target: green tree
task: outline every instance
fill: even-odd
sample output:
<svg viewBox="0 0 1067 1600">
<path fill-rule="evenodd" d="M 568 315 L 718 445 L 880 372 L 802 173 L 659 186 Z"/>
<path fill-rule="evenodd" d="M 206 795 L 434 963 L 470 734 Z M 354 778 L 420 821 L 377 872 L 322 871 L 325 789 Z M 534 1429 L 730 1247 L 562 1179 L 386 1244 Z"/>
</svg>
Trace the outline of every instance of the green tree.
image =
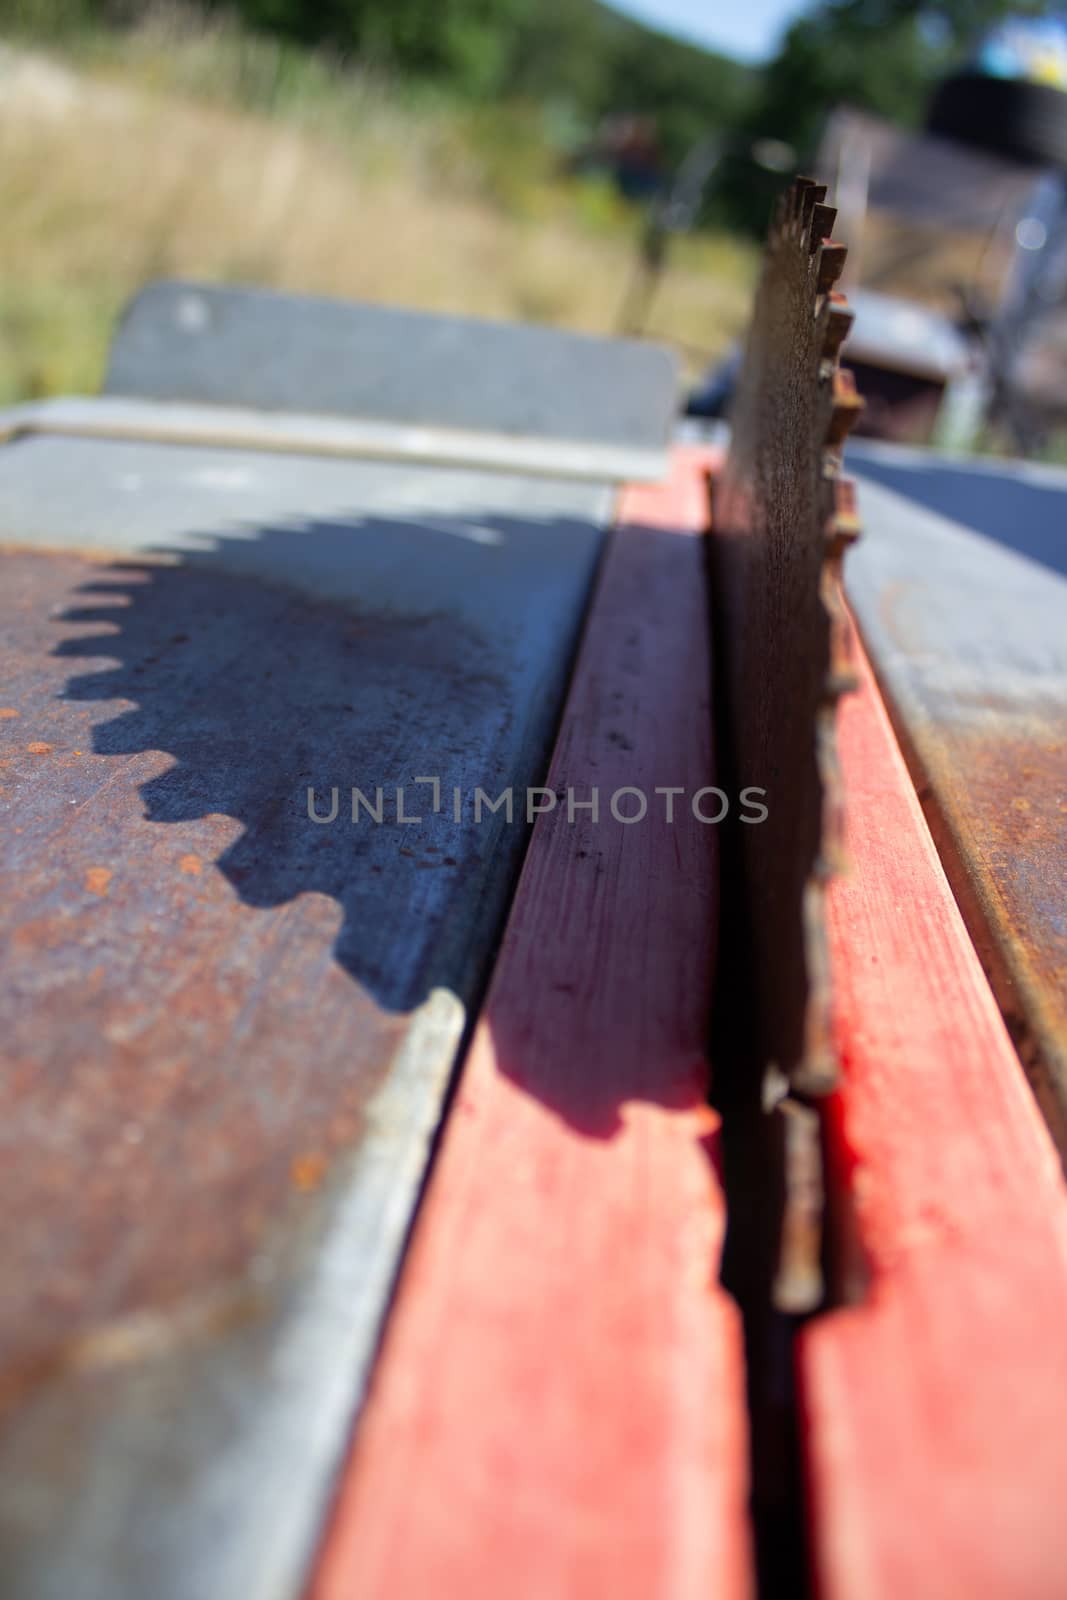
<svg viewBox="0 0 1067 1600">
<path fill-rule="evenodd" d="M 812 160 L 826 116 L 837 106 L 844 104 L 867 110 L 903 126 L 920 126 L 937 80 L 962 62 L 982 29 L 1011 14 L 1040 14 L 1052 8 L 1035 0 L 952 0 L 932 6 L 927 0 L 823 0 L 789 27 L 776 58 L 766 68 L 748 109 L 739 122 L 740 142 L 769 136 L 791 145 L 801 169 Z M 717 209 L 735 224 L 762 234 L 779 180 L 761 173 L 742 160 L 726 170 Z"/>
<path fill-rule="evenodd" d="M 804 156 L 810 155 L 825 116 L 835 105 L 846 103 L 869 110 L 905 126 L 920 123 L 936 78 L 956 64 L 983 28 L 1010 14 L 1047 12 L 1048 6 L 1023 0 L 951 0 L 934 6 L 923 0 L 825 0 L 790 26 L 778 55 L 766 71 L 749 121 L 753 130 L 788 141 Z"/>
</svg>

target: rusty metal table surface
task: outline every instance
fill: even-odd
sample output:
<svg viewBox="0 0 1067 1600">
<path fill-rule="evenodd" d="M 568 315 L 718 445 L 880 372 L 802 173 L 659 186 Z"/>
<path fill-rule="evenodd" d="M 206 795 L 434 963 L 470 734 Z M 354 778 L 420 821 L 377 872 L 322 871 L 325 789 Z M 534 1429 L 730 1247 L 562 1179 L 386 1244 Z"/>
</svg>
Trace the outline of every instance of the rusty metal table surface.
<svg viewBox="0 0 1067 1600">
<path fill-rule="evenodd" d="M 539 782 L 613 496 L 605 484 L 94 440 L 32 437 L 0 449 L 0 788 L 4 853 L 0 1228 L 0 1563 L 5 1597 L 216 1600 L 297 1595 L 367 1370 L 469 1004 L 483 979 L 526 835 L 501 814 L 455 824 L 450 793 Z M 388 788 L 385 824 L 348 821 L 350 786 Z M 440 775 L 444 802 L 435 815 L 428 786 L 406 789 L 411 825 L 396 822 L 390 787 Z M 339 820 L 318 826 L 307 817 L 307 785 L 325 811 L 331 786 L 341 790 Z"/>
<path fill-rule="evenodd" d="M 1067 1157 L 1067 472 L 1009 463 L 973 463 L 864 444 L 850 451 L 865 533 L 848 570 L 848 590 L 909 760 L 951 882 L 1062 1156 Z"/>
</svg>

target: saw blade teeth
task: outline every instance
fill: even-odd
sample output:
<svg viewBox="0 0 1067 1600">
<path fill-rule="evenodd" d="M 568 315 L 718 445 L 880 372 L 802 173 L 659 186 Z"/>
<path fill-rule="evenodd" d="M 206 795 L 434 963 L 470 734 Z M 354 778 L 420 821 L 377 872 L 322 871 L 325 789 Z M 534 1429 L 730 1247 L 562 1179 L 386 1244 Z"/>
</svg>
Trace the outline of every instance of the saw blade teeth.
<svg viewBox="0 0 1067 1600">
<path fill-rule="evenodd" d="M 824 686 L 824 704 L 833 709 L 839 700 L 855 691 L 859 683 L 854 665 L 851 629 L 843 598 L 840 594 L 840 572 L 839 565 L 828 577 L 827 589 L 839 591 L 824 593 L 824 602 L 829 608 L 831 619 L 831 645 L 830 660 Z"/>
<path fill-rule="evenodd" d="M 772 1290 L 773 1301 L 778 1310 L 791 1315 L 802 1315 L 817 1310 L 823 1298 L 822 1255 L 825 1200 L 820 1121 L 816 1112 L 799 1101 L 786 1096 L 773 1110 L 782 1132 L 786 1177 L 786 1198 L 779 1254 Z"/>
<path fill-rule="evenodd" d="M 824 359 L 832 363 L 836 363 L 842 346 L 853 324 L 854 316 L 844 295 L 837 291 L 831 291 L 829 295 L 829 305 L 827 313 L 823 352 Z"/>
<path fill-rule="evenodd" d="M 829 238 L 838 213 L 836 207 L 817 202 L 813 208 L 809 232 L 808 246 L 811 253 L 815 252 L 823 242 Z"/>
<path fill-rule="evenodd" d="M 847 869 L 844 795 L 837 750 L 838 702 L 857 687 L 852 622 L 841 581 L 845 551 L 860 533 L 854 484 L 841 470 L 841 448 L 862 407 L 852 373 L 840 367 L 839 356 L 854 319 L 845 296 L 834 289 L 846 263 L 847 247 L 830 236 L 836 217 L 823 185 L 799 177 L 783 193 L 775 213 L 733 411 L 730 450 L 716 481 L 712 557 L 727 684 L 725 724 L 732 757 L 744 770 L 790 770 L 794 815 L 803 818 L 803 844 L 781 832 L 744 844 L 741 867 L 753 915 L 752 962 L 757 992 L 773 997 L 758 1028 L 761 1064 L 774 1064 L 796 1094 L 812 1105 L 834 1087 L 838 1077 L 826 884 Z M 822 1219 L 814 1208 L 804 1218 L 815 1249 L 797 1247 L 803 1177 L 786 1172 L 787 1204 L 781 1224 L 786 1268 L 774 1297 L 783 1310 L 820 1294 L 819 1245 Z M 814 742 L 814 771 L 807 742 L 802 767 L 791 731 L 799 725 Z M 791 914 L 784 924 L 778 912 L 786 900 Z M 810 1159 L 820 1160 L 817 1140 Z"/>
<path fill-rule="evenodd" d="M 817 283 L 817 293 L 828 293 L 841 276 L 844 269 L 847 253 L 847 248 L 844 244 L 831 239 L 821 244 L 818 254 Z"/>
<path fill-rule="evenodd" d="M 855 523 L 858 531 L 858 510 L 855 480 L 842 474 L 834 479 L 834 514 L 841 521 L 850 521 Z"/>
<path fill-rule="evenodd" d="M 839 698 L 855 689 L 851 622 L 841 583 L 843 554 L 860 533 L 854 485 L 841 471 L 841 446 L 863 407 L 852 374 L 839 366 L 840 352 L 854 319 L 845 296 L 834 289 L 846 263 L 846 245 L 830 237 L 837 215 L 822 184 L 798 177 L 780 196 L 757 293 L 744 367 L 734 405 L 730 451 L 716 484 L 715 526 L 722 532 L 713 552 L 726 655 L 728 732 L 734 759 L 753 771 L 796 756 L 793 713 L 783 719 L 783 705 L 812 718 L 817 773 L 796 766 L 797 806 L 804 818 L 804 861 L 784 833 L 746 846 L 743 871 L 753 903 L 764 915 L 754 936 L 753 965 L 765 993 L 788 998 L 760 1029 L 765 1062 L 776 1061 L 796 1092 L 823 1093 L 834 1083 L 835 1065 L 824 885 L 844 864 L 843 795 L 836 760 L 836 717 Z M 784 881 L 803 903 L 802 927 L 793 919 L 785 932 L 768 916 Z M 803 625 L 783 626 L 782 615 L 806 619 Z M 798 965 L 803 967 L 803 991 L 794 984 Z"/>
<path fill-rule="evenodd" d="M 815 191 L 818 187 L 813 180 L 805 177 L 796 177 L 789 190 L 791 217 L 794 223 L 801 226 L 805 223 L 815 202 Z"/>
<path fill-rule="evenodd" d="M 816 201 L 825 197 L 826 191 L 826 186 L 807 176 L 801 175 L 794 178 L 793 187 L 801 211 L 808 212 Z"/>
<path fill-rule="evenodd" d="M 854 480 L 846 477 L 834 476 L 832 509 L 827 532 L 828 540 L 835 555 L 839 555 L 859 538 L 861 530 Z"/>
<path fill-rule="evenodd" d="M 848 368 L 836 367 L 833 374 L 832 405 L 826 440 L 827 447 L 833 450 L 840 447 L 854 426 L 865 404 L 857 392 L 853 373 Z"/>
<path fill-rule="evenodd" d="M 815 197 L 815 186 L 811 185 L 803 190 L 800 196 L 800 203 L 798 215 L 798 230 L 801 237 L 806 238 L 809 232 L 816 202 Z"/>
<path fill-rule="evenodd" d="M 814 253 L 823 239 L 827 237 L 836 214 L 835 208 L 823 206 L 828 187 L 807 177 L 796 177 L 781 195 L 775 210 L 771 231 L 771 243 L 785 238 L 802 239 L 807 243 L 810 253 Z"/>
<path fill-rule="evenodd" d="M 816 217 L 827 193 L 826 186 L 815 183 L 809 180 L 801 198 L 800 231 L 803 238 L 810 244 Z"/>
</svg>

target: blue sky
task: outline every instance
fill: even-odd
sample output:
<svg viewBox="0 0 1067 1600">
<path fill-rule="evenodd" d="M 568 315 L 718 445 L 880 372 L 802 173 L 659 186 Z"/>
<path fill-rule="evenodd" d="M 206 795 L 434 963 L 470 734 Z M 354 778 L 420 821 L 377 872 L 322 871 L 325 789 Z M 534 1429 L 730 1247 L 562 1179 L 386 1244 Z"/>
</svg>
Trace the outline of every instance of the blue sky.
<svg viewBox="0 0 1067 1600">
<path fill-rule="evenodd" d="M 762 61 L 774 54 L 781 33 L 791 19 L 809 6 L 796 0 L 608 0 L 613 7 L 660 28 L 750 62 Z"/>
</svg>

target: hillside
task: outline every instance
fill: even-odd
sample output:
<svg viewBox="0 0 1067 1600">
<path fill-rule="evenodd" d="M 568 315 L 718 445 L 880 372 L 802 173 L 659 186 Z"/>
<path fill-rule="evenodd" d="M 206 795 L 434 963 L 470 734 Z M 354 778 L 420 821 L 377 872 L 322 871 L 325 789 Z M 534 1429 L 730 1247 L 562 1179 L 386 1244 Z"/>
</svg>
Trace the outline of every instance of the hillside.
<svg viewBox="0 0 1067 1600">
<path fill-rule="evenodd" d="M 113 320 L 127 297 L 149 277 L 184 274 L 439 309 L 543 321 L 594 332 L 613 332 L 631 272 L 640 217 L 602 180 L 563 177 L 549 111 L 523 103 L 466 102 L 351 68 L 320 53 L 172 7 L 132 30 L 59 32 L 51 51 L 5 48 L 0 54 L 0 211 L 4 218 L 5 271 L 0 281 L 0 402 L 98 386 Z M 693 370 L 725 346 L 745 320 L 753 257 L 750 246 L 712 234 L 679 243 L 650 331 L 677 344 Z"/>
<path fill-rule="evenodd" d="M 615 112 L 652 114 L 671 156 L 677 160 L 693 137 L 735 121 L 749 102 L 756 79 L 749 69 L 723 56 L 682 42 L 619 13 L 600 0 L 199 0 L 24 0 L 0 0 L 0 28 L 7 37 L 33 43 L 85 43 L 198 14 L 210 27 L 236 19 L 250 34 L 288 46 L 286 72 L 294 66 L 293 57 L 313 51 L 341 66 L 410 86 L 431 86 L 471 102 L 525 100 L 549 108 L 576 128 L 588 130 L 600 117 Z"/>
</svg>

